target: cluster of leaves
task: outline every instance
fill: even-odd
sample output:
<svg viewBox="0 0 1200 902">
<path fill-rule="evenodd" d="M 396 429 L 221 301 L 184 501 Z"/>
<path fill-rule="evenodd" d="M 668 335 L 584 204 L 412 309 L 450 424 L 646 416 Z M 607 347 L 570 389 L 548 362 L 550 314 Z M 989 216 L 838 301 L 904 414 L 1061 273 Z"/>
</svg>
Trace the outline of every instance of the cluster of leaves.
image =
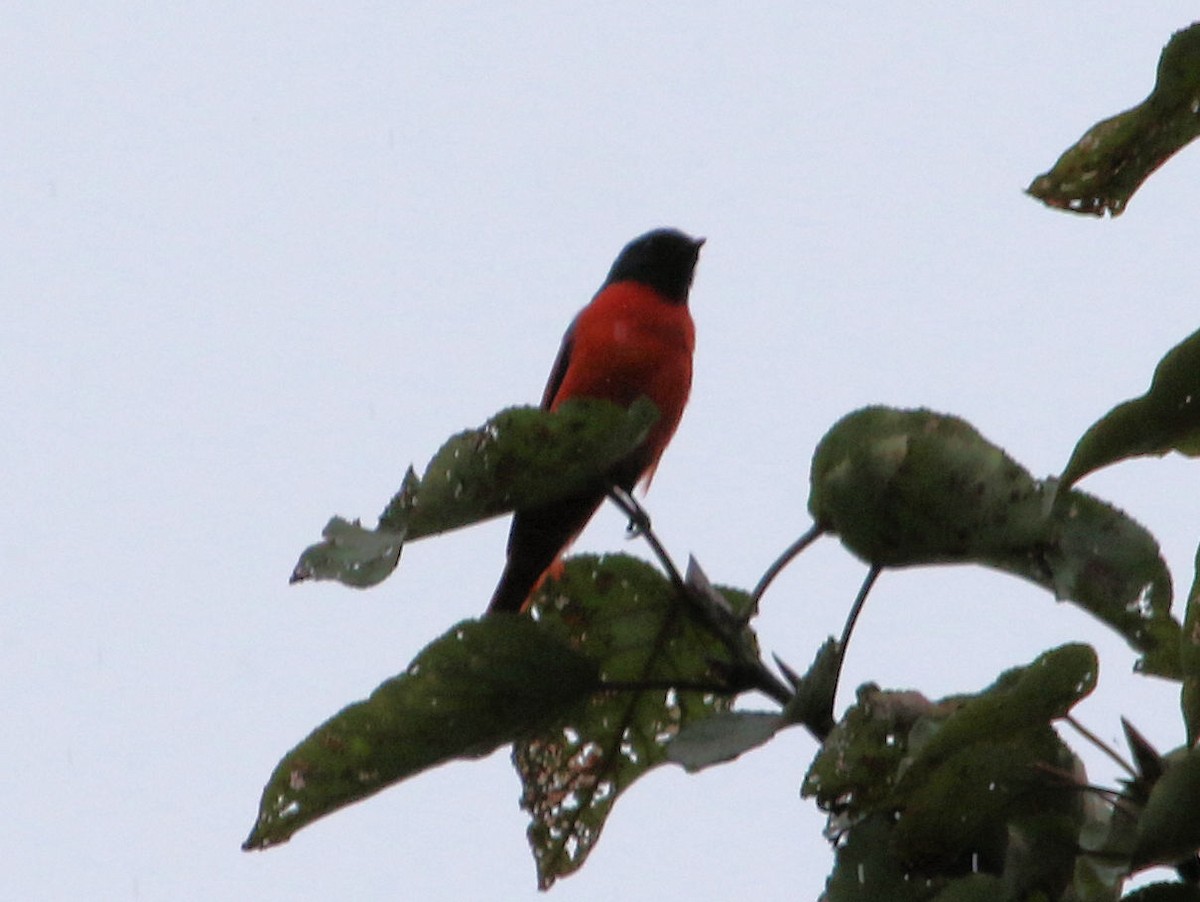
<svg viewBox="0 0 1200 902">
<path fill-rule="evenodd" d="M 1099 666 L 1090 647 L 1073 645 L 1054 650 L 978 694 L 931 702 L 918 695 L 861 687 L 855 705 L 834 725 L 833 700 L 845 639 L 827 642 L 802 678 L 783 665 L 785 683 L 769 676 L 750 626 L 758 599 L 734 589 L 713 590 L 694 564 L 686 579 L 625 555 L 575 557 L 539 590 L 531 617 L 501 615 L 460 623 L 421 652 L 405 672 L 324 723 L 283 758 L 268 783 L 246 848 L 270 847 L 314 820 L 439 763 L 484 755 L 511 743 L 530 819 L 529 836 L 542 888 L 583 865 L 617 799 L 641 774 L 666 761 L 696 770 L 735 758 L 791 725 L 805 725 L 823 744 L 805 781 L 805 792 L 829 812 L 839 848 L 828 899 L 907 898 L 1024 898 L 1036 891 L 1048 898 L 1116 899 L 1123 879 L 1140 867 L 1185 859 L 1200 842 L 1200 819 L 1189 813 L 1200 798 L 1200 766 L 1189 753 L 1168 756 L 1113 796 L 1087 794 L 1081 766 L 1052 726 L 1093 688 Z M 1029 579 L 1108 624 L 1138 651 L 1140 671 L 1181 681 L 1189 736 L 1199 733 L 1200 651 L 1171 616 L 1171 580 L 1152 537 L 1131 518 L 1070 485 L 1096 467 L 1139 454 L 1192 449 L 1197 423 L 1194 407 L 1176 402 L 1189 374 L 1200 394 L 1199 332 L 1165 356 L 1145 397 L 1120 405 L 1086 432 L 1061 478 L 1039 481 L 962 419 L 926 411 L 870 407 L 848 415 L 832 427 L 814 452 L 809 506 L 820 531 L 832 533 L 875 570 L 924 564 L 973 562 Z M 374 531 L 355 525 L 362 541 L 318 544 L 304 553 L 296 573 L 360 585 L 386 543 L 389 573 L 405 536 L 403 518 L 445 529 L 491 517 L 515 505 L 568 494 L 642 439 L 654 411 L 593 403 L 561 412 L 505 411 L 482 428 L 454 437 L 434 457 L 421 481 L 411 474 Z M 555 475 L 551 465 L 594 426 L 610 439 L 604 455 Z M 755 688 L 780 702 L 774 711 L 731 710 L 733 698 Z M 512 476 L 527 467 L 544 474 L 535 487 Z M 1200 612 L 1195 596 L 1188 608 L 1189 637 Z"/>
<path fill-rule="evenodd" d="M 885 899 L 948 902 L 1018 899 L 1116 902 L 1129 876 L 1153 865 L 1175 866 L 1182 882 L 1155 884 L 1123 897 L 1130 900 L 1200 899 L 1200 579 L 1192 586 L 1183 627 L 1171 616 L 1172 580 L 1153 537 L 1131 517 L 1074 487 L 1091 471 L 1134 456 L 1200 452 L 1200 337 L 1198 331 L 1162 358 L 1145 396 L 1120 404 L 1086 431 L 1058 478 L 1039 480 L 958 416 L 871 406 L 849 414 L 831 428 L 813 454 L 808 503 L 816 525 L 770 569 L 753 593 L 711 586 L 694 561 L 682 577 L 630 499 L 614 495 L 648 536 L 663 569 L 626 555 L 577 556 L 537 590 L 530 616 L 498 615 L 462 622 L 427 646 L 404 671 L 326 721 L 282 758 L 264 790 L 246 849 L 270 847 L 323 816 L 439 764 L 512 746 L 541 889 L 583 866 L 619 796 L 647 771 L 668 761 L 693 771 L 735 759 L 790 726 L 805 726 L 820 744 L 802 791 L 827 813 L 837 858 L 824 895 L 831 902 Z M 860 686 L 855 703 L 835 720 L 834 703 L 841 663 L 857 611 L 884 569 L 945 563 L 981 565 L 1019 576 L 1076 605 L 1121 635 L 1139 654 L 1137 670 L 1180 683 L 1187 746 L 1161 756 L 1129 725 L 1129 780 L 1110 790 L 1093 787 L 1056 728 L 1096 685 L 1099 665 L 1092 648 L 1074 643 L 1050 650 L 977 693 L 932 701 L 916 693 Z M 515 407 L 446 442 L 419 477 L 411 468 L 373 530 L 335 516 L 297 564 L 291 580 L 330 579 L 361 589 L 393 573 L 404 543 L 604 485 L 606 471 L 643 441 L 658 412 L 644 400 L 627 409 L 586 400 L 549 412 Z M 1195 135 L 1200 92 L 1200 24 L 1177 33 L 1164 52 L 1154 93 L 1141 107 L 1099 125 L 1029 189 L 1048 204 L 1078 211 L 1118 213 L 1147 174 Z M 817 535 L 834 534 L 870 568 L 841 638 L 824 643 L 804 676 L 777 660 L 781 678 L 763 662 L 751 623 L 772 576 Z M 756 690 L 778 703 L 770 710 L 733 709 L 737 696 Z"/>
</svg>

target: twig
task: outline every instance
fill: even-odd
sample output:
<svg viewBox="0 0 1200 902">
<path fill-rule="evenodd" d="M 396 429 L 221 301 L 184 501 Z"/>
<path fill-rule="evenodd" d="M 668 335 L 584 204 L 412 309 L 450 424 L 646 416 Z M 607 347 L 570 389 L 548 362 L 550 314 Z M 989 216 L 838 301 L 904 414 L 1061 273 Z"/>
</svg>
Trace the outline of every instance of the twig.
<svg viewBox="0 0 1200 902">
<path fill-rule="evenodd" d="M 829 700 L 829 714 L 832 718 L 832 710 L 835 699 L 846 652 L 849 640 L 868 595 L 883 569 L 878 565 L 872 565 L 856 596 L 844 626 L 837 648 L 833 682 Z"/>
<path fill-rule="evenodd" d="M 631 493 L 618 486 L 612 486 L 607 495 L 629 519 L 631 525 L 635 527 L 637 535 L 645 539 L 663 567 L 676 590 L 682 592 L 686 591 L 685 584 L 679 571 L 652 529 L 649 515 Z"/>
<path fill-rule="evenodd" d="M 1128 762 L 1114 749 L 1108 745 L 1095 734 L 1087 728 L 1072 715 L 1068 712 L 1063 719 L 1068 723 L 1087 740 L 1104 753 L 1128 774 L 1132 778 L 1136 779 L 1139 775 L 1132 765 Z"/>
<path fill-rule="evenodd" d="M 812 527 L 788 547 L 766 570 L 751 594 L 752 600 L 751 611 L 757 611 L 759 601 L 769 586 L 782 570 L 797 556 L 826 531 L 820 524 L 815 523 Z"/>
<path fill-rule="evenodd" d="M 704 604 L 693 600 L 692 591 L 653 530 L 649 515 L 629 492 L 618 486 L 612 486 L 607 495 L 628 518 L 640 537 L 645 539 L 668 575 L 673 586 L 679 596 L 704 613 Z M 759 690 L 782 705 L 786 705 L 791 699 L 793 694 L 784 683 L 773 674 L 760 659 L 749 657 L 738 638 L 708 615 L 703 618 L 712 632 L 726 647 L 739 671 L 747 676 L 748 687 Z M 735 621 L 737 628 L 744 628 L 744 621 Z"/>
</svg>

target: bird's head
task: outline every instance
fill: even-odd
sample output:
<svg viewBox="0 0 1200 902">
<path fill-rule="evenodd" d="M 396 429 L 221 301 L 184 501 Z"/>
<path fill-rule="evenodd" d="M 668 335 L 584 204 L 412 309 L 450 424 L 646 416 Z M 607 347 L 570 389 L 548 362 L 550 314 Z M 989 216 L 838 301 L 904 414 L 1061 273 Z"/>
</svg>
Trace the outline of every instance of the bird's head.
<svg viewBox="0 0 1200 902">
<path fill-rule="evenodd" d="M 660 228 L 646 233 L 628 243 L 617 257 L 605 281 L 605 285 L 623 281 L 633 281 L 647 285 L 660 293 L 670 301 L 681 304 L 686 303 L 700 249 L 705 242 L 704 238 L 693 238 L 676 229 Z"/>
</svg>

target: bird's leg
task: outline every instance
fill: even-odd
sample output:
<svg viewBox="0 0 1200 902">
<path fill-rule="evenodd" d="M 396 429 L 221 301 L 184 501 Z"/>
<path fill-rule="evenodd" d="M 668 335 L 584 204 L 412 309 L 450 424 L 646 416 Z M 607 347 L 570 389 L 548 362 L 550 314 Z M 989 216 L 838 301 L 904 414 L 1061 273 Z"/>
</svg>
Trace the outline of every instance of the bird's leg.
<svg viewBox="0 0 1200 902">
<path fill-rule="evenodd" d="M 629 518 L 627 529 L 627 538 L 632 539 L 646 535 L 651 529 L 651 520 L 648 513 L 635 498 L 631 492 L 619 486 L 614 485 L 609 490 L 609 496 L 622 510 Z"/>
</svg>

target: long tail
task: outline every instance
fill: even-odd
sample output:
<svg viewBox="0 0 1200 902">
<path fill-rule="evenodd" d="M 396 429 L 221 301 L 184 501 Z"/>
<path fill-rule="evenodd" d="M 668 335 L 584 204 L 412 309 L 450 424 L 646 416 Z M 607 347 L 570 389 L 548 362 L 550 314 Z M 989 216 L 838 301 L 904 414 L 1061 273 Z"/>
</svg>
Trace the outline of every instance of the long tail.
<svg viewBox="0 0 1200 902">
<path fill-rule="evenodd" d="M 489 605 L 489 612 L 505 611 L 518 612 L 524 608 L 529 596 L 545 572 L 585 526 L 605 498 L 605 494 L 594 492 L 555 502 L 551 505 L 518 511 L 514 515 L 507 548 L 507 562 Z"/>
</svg>

